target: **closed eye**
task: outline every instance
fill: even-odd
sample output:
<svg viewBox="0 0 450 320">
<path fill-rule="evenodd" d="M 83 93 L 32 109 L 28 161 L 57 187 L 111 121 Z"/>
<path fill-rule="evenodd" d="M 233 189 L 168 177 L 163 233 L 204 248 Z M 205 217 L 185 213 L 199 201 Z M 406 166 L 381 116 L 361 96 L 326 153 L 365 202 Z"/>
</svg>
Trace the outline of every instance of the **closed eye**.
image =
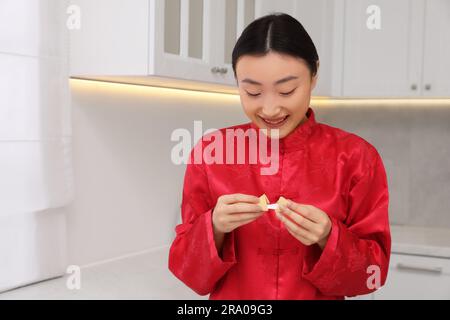
<svg viewBox="0 0 450 320">
<path fill-rule="evenodd" d="M 261 95 L 259 94 L 261 93 L 253 94 L 252 94 L 247 91 L 246 90 L 247 95 L 254 97 Z"/>
<path fill-rule="evenodd" d="M 287 96 L 293 93 L 293 92 L 297 89 L 295 88 L 289 92 L 285 93 L 280 93 L 281 95 L 286 96 Z"/>
<path fill-rule="evenodd" d="M 293 93 L 296 89 L 295 87 L 294 89 L 289 92 L 285 93 L 279 93 L 284 96 L 288 96 Z M 252 97 L 256 97 L 260 95 L 260 93 L 253 94 L 245 90 L 247 94 L 248 95 Z"/>
</svg>

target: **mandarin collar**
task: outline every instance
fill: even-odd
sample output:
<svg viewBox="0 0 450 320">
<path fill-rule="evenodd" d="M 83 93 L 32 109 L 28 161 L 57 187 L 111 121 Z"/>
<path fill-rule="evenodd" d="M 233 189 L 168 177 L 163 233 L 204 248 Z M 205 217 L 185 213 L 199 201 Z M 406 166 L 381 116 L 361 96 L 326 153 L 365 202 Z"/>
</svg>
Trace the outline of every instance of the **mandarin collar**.
<svg viewBox="0 0 450 320">
<path fill-rule="evenodd" d="M 287 152 L 300 150 L 304 148 L 307 140 L 311 134 L 317 123 L 315 118 L 315 114 L 312 108 L 310 106 L 306 113 L 308 119 L 303 123 L 298 125 L 293 131 L 283 138 L 279 139 L 279 148 L 281 152 Z M 258 131 L 259 127 L 251 121 L 250 126 Z M 269 143 L 274 139 L 268 139 Z"/>
</svg>

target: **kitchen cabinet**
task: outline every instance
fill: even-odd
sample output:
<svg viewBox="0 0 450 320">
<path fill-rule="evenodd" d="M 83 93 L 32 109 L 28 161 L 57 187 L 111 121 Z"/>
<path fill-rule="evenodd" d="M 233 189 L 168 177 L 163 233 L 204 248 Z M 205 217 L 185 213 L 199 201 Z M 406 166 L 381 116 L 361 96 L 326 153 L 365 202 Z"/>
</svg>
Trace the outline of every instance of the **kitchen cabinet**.
<svg viewBox="0 0 450 320">
<path fill-rule="evenodd" d="M 424 96 L 450 97 L 450 79 L 449 75 L 450 71 L 450 2 L 447 0 L 429 0 L 425 2 L 425 14 L 426 24 L 424 36 L 424 51 L 423 70 L 421 88 Z"/>
<path fill-rule="evenodd" d="M 84 78 L 129 83 L 169 86 L 223 92 L 237 93 L 231 62 L 233 48 L 243 29 L 256 18 L 274 11 L 281 11 L 300 18 L 314 38 L 324 50 L 329 50 L 329 45 L 324 39 L 325 30 L 321 26 L 329 20 L 327 8 L 334 8 L 333 4 L 326 0 L 314 2 L 303 0 L 299 1 L 283 0 L 275 2 L 268 0 L 229 0 L 225 1 L 209 0 L 130 0 L 125 3 L 119 0 L 71 0 L 71 4 L 80 8 L 81 28 L 70 31 L 71 76 L 75 78 Z M 322 80 L 316 87 L 316 91 L 324 94 L 329 92 L 330 84 L 327 68 L 332 63 L 324 63 L 321 68 Z M 340 71 L 340 66 L 333 66 L 337 75 Z M 334 23 L 328 27 L 338 29 Z"/>
<path fill-rule="evenodd" d="M 420 95 L 420 79 L 422 40 L 423 20 L 422 22 L 423 1 L 400 0 L 396 1 L 373 0 L 345 1 L 345 19 L 344 36 L 343 83 L 342 96 L 416 96 Z M 379 7 L 380 29 L 369 29 L 366 23 L 370 16 L 365 12 L 370 5 L 375 5 Z"/>
<path fill-rule="evenodd" d="M 131 0 L 126 2 L 118 0 L 71 0 L 69 5 L 78 9 L 67 15 L 69 19 L 79 19 L 79 29 L 70 29 L 70 75 L 75 76 L 125 75 L 147 75 L 149 44 L 149 0 Z"/>
<path fill-rule="evenodd" d="M 155 85 L 211 91 L 237 93 L 231 62 L 232 49 L 243 29 L 256 18 L 272 12 L 284 12 L 292 15 L 302 23 L 315 43 L 320 57 L 319 81 L 313 93 L 314 96 L 346 97 L 450 97 L 450 59 L 450 32 L 450 2 L 443 0 L 362 0 L 358 1 L 344 0 L 281 0 L 277 1 L 261 0 L 126 0 L 71 0 L 71 4 L 78 5 L 81 13 L 81 29 L 70 31 L 71 76 L 129 83 Z M 368 9 L 374 6 L 379 9 L 380 28 L 370 29 L 366 23 L 374 13 Z"/>
<path fill-rule="evenodd" d="M 166 1 L 162 0 L 133 0 L 124 2 L 120 0 L 75 0 L 71 3 L 80 7 L 81 29 L 71 31 L 71 75 L 76 76 L 93 76 L 144 77 L 150 75 L 211 81 L 214 76 L 210 69 L 214 62 L 212 39 L 214 21 L 213 1 L 191 0 L 187 1 L 177 0 Z"/>
<path fill-rule="evenodd" d="M 305 28 L 315 44 L 320 60 L 319 79 L 313 93 L 314 96 L 340 96 L 342 89 L 342 66 L 344 13 L 344 0 L 317 0 L 313 1 L 307 0 L 280 0 L 276 1 L 265 0 L 257 2 L 255 10 L 256 18 L 273 12 L 283 12 L 291 15 L 299 21 Z"/>
<path fill-rule="evenodd" d="M 342 97 L 421 97 L 425 96 L 442 97 L 450 96 L 450 81 L 447 75 L 450 70 L 450 63 L 447 58 L 450 54 L 450 25 L 450 2 L 443 0 L 400 0 L 396 1 L 382 0 L 367 0 L 355 1 L 345 0 L 345 14 L 343 66 L 343 78 Z M 366 24 L 369 16 L 368 7 L 375 4 L 379 9 L 380 29 L 370 29 Z"/>
<path fill-rule="evenodd" d="M 320 80 L 315 89 L 314 95 L 340 95 L 342 65 L 334 62 L 341 59 L 342 52 L 343 0 L 330 1 L 286 0 L 273 1 L 269 0 L 132 0 L 125 2 L 118 0 L 70 0 L 71 4 L 77 6 L 80 12 L 80 29 L 70 30 L 70 72 L 72 77 L 129 83 L 155 85 L 232 93 L 237 93 L 231 62 L 233 48 L 243 29 L 255 19 L 272 12 L 285 12 L 299 19 L 308 31 L 315 42 L 321 59 Z"/>
<path fill-rule="evenodd" d="M 237 40 L 245 27 L 256 18 L 255 13 L 257 4 L 257 0 L 235 0 L 219 1 L 215 0 L 215 4 L 219 13 L 216 20 L 217 23 L 214 36 L 214 43 L 216 50 L 214 57 L 216 58 L 212 68 L 217 68 L 222 76 L 220 77 L 216 77 L 215 80 L 226 85 L 236 86 L 236 82 L 232 68 L 232 51 Z"/>
<path fill-rule="evenodd" d="M 235 82 L 231 66 L 231 52 L 239 34 L 255 17 L 255 0 L 234 0 L 224 1 L 202 0 L 133 0 L 125 2 L 120 0 L 72 0 L 71 4 L 79 7 L 81 14 L 81 29 L 71 30 L 71 77 L 89 78 L 122 82 L 150 84 L 159 84 L 167 86 L 201 88 L 201 83 L 219 84 L 212 89 L 234 92 L 231 87 Z M 195 86 L 192 81 L 199 82 Z"/>
<path fill-rule="evenodd" d="M 320 59 L 319 80 L 313 94 L 317 96 L 328 96 L 342 98 L 395 98 L 450 97 L 450 79 L 448 75 L 450 71 L 450 32 L 446 32 L 450 27 L 450 2 L 446 0 L 400 0 L 396 1 L 382 0 L 339 0 L 295 1 L 284 0 L 267 3 L 263 1 L 257 14 L 264 14 L 274 11 L 281 11 L 291 14 L 301 22 L 315 43 Z M 379 14 L 380 28 L 371 28 L 370 21 Z"/>
<path fill-rule="evenodd" d="M 391 256 L 388 278 L 385 285 L 373 293 L 374 299 L 378 300 L 383 299 L 450 299 L 450 259 L 393 253 Z"/>
</svg>

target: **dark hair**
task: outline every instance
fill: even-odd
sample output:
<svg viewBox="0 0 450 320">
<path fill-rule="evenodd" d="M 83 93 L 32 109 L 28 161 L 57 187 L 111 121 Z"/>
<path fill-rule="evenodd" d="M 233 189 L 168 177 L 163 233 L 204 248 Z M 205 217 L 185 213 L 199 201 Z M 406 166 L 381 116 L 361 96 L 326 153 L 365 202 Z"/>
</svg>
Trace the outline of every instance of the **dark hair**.
<svg viewBox="0 0 450 320">
<path fill-rule="evenodd" d="M 287 14 L 278 12 L 274 13 L 260 17 L 249 24 L 243 31 L 236 43 L 232 53 L 232 65 L 235 77 L 236 79 L 236 65 L 239 57 L 246 55 L 263 56 L 271 51 L 290 55 L 301 58 L 306 62 L 313 77 L 317 72 L 317 63 L 319 59 L 316 48 L 312 40 L 303 26 L 298 20 Z"/>
</svg>

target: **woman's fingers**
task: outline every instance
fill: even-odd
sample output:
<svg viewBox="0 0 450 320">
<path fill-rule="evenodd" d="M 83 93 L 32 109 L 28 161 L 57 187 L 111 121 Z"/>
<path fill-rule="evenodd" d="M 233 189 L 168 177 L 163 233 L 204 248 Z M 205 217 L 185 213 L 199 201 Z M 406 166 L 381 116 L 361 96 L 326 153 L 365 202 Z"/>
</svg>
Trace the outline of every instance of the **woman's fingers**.
<svg viewBox="0 0 450 320">
<path fill-rule="evenodd" d="M 236 193 L 234 194 L 228 194 L 221 196 L 223 203 L 227 204 L 242 203 L 240 202 L 251 203 L 255 203 L 255 204 L 259 203 L 259 198 L 253 195 L 242 194 L 240 193 Z"/>
<path fill-rule="evenodd" d="M 251 218 L 247 218 L 247 219 L 236 222 L 232 222 L 232 223 L 235 227 L 236 228 L 240 227 L 241 226 L 249 223 L 257 219 L 260 215 L 257 215 Z"/>
<path fill-rule="evenodd" d="M 264 212 L 259 204 L 259 198 L 255 196 L 237 193 L 235 194 L 230 194 L 219 196 L 212 212 L 212 221 L 213 225 L 218 231 L 225 232 L 230 232 L 239 226 L 250 222 L 254 220 L 264 213 Z"/>
<path fill-rule="evenodd" d="M 229 222 L 231 223 L 255 220 L 255 219 L 259 217 L 264 213 L 262 212 L 257 213 L 251 212 L 247 213 L 243 213 L 235 214 L 229 216 Z"/>
<path fill-rule="evenodd" d="M 304 244 L 309 246 L 310 245 L 314 243 L 310 240 L 306 238 L 294 233 L 290 228 L 286 228 L 289 233 L 295 238 L 297 239 Z"/>
<path fill-rule="evenodd" d="M 239 213 L 252 212 L 256 213 L 257 212 L 263 212 L 262 207 L 257 204 L 241 202 L 240 203 L 236 203 L 230 204 L 226 206 L 226 213 L 231 214 Z"/>
<path fill-rule="evenodd" d="M 300 238 L 299 237 L 307 239 L 308 241 L 317 242 L 318 240 L 316 235 L 312 233 L 293 222 L 281 213 L 277 213 L 277 215 L 284 224 L 290 233 L 294 235 L 294 237 Z"/>
<path fill-rule="evenodd" d="M 303 217 L 315 223 L 319 223 L 322 222 L 321 215 L 317 213 L 317 208 L 314 207 L 310 205 L 305 205 L 297 203 L 293 201 L 288 201 L 287 206 L 290 209 L 301 214 Z"/>
<path fill-rule="evenodd" d="M 279 205 L 279 208 L 281 212 L 282 213 L 299 225 L 305 229 L 311 231 L 317 231 L 317 225 L 313 222 L 303 217 L 298 213 L 283 205 Z"/>
</svg>

